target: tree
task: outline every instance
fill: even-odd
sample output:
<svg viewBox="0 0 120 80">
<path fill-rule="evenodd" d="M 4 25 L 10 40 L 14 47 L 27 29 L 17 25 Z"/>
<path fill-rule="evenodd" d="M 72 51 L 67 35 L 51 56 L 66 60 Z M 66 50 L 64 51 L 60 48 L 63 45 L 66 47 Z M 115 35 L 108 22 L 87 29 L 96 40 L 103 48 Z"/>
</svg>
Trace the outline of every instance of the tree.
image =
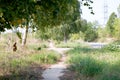
<svg viewBox="0 0 120 80">
<path fill-rule="evenodd" d="M 100 39 L 105 38 L 107 33 L 106 34 L 105 28 L 104 28 L 101 26 L 100 25 L 97 29 L 98 37 Z"/>
<path fill-rule="evenodd" d="M 114 27 L 114 37 L 118 39 L 120 39 L 120 19 L 118 17 L 116 20 L 115 18 Z"/>
<path fill-rule="evenodd" d="M 106 29 L 109 37 L 112 37 L 114 32 L 114 22 L 117 17 L 115 13 L 113 12 L 110 16 L 108 21 L 107 24 Z"/>
<path fill-rule="evenodd" d="M 35 2 L 32 0 L 0 0 L 0 7 L 2 10 L 2 12 L 0 12 L 4 15 L 1 17 L 5 20 L 5 24 L 7 22 L 11 28 L 16 26 L 20 24 L 24 25 L 22 24 L 24 24 L 25 28 L 25 33 L 23 37 L 22 43 L 23 47 L 26 43 L 26 40 L 28 31 L 29 21 L 31 17 L 32 19 L 32 15 L 35 11 L 35 5 L 34 7 Z M 3 28 L 5 27 L 7 26 L 3 26 Z"/>
<path fill-rule="evenodd" d="M 84 35 L 84 40 L 89 42 L 93 41 L 97 39 L 98 35 L 96 31 L 96 28 L 94 28 L 94 24 L 90 22 L 88 22 L 87 25 L 86 31 L 84 32 L 85 36 Z"/>
<path fill-rule="evenodd" d="M 23 26 L 23 23 L 26 30 L 25 33 L 22 44 L 25 45 L 26 43 L 27 36 L 29 25 L 30 27 L 29 22 L 32 18 L 33 19 L 37 26 L 36 27 L 37 29 L 44 30 L 46 26 L 47 27 L 52 27 L 58 25 L 67 23 L 67 24 L 71 22 L 71 21 L 75 21 L 78 16 L 80 13 L 79 11 L 80 5 L 78 1 L 79 0 L 61 0 L 63 1 L 59 0 L 0 0 L 0 14 L 3 14 L 1 18 L 3 18 L 5 22 L 3 23 L 7 23 L 7 24 L 12 27 L 16 25 L 22 24 Z M 93 3 L 92 2 L 91 0 L 83 0 L 83 4 L 84 2 L 85 6 L 89 6 L 90 7 L 89 3 Z M 2 27 L 3 29 L 7 26 L 4 25 L 4 27 Z M 76 13 L 75 15 L 74 12 Z M 73 13 L 74 15 L 73 17 Z"/>
</svg>

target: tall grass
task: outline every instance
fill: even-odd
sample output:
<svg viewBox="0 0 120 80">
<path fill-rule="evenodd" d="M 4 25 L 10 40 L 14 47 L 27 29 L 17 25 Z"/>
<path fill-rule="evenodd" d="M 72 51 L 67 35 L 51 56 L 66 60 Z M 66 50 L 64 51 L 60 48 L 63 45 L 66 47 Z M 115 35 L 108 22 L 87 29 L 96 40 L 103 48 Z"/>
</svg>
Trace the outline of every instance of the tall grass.
<svg viewBox="0 0 120 80">
<path fill-rule="evenodd" d="M 49 49 L 49 52 L 46 48 L 48 47 L 48 43 L 49 42 L 38 39 L 35 38 L 34 35 L 30 34 L 28 34 L 27 42 L 25 48 L 21 47 L 21 44 L 19 39 L 16 35 L 15 33 L 9 33 L 7 34 L 1 34 L 0 37 L 0 80 L 39 80 L 41 78 L 41 74 L 43 70 L 43 69 L 46 65 L 50 65 L 55 63 L 58 62 L 58 61 L 61 57 L 61 55 L 54 51 L 50 51 Z M 17 42 L 17 51 L 15 52 L 12 51 L 14 41 L 15 42 Z"/>
<path fill-rule="evenodd" d="M 19 52 L 13 53 L 6 53 L 0 54 L 0 80 L 31 80 L 31 79 L 28 79 L 27 76 L 27 75 L 30 76 L 33 74 L 34 74 L 34 69 L 31 74 L 30 70 L 31 72 L 30 67 L 40 67 L 42 65 L 49 64 L 53 64 L 55 63 L 60 59 L 61 55 L 56 53 L 56 52 L 53 51 L 49 51 L 44 49 L 44 50 L 31 52 L 29 51 L 30 52 L 20 53 L 21 52 L 17 53 Z M 20 79 L 23 77 L 24 76 L 24 79 Z M 20 74 L 22 73 L 25 74 L 25 75 Z M 33 76 L 34 78 L 35 76 L 35 75 Z M 34 80 L 35 80 L 37 79 L 32 79 Z M 39 74 L 35 74 L 37 75 Z M 40 73 L 39 75 L 41 75 Z M 6 75 L 8 76 L 5 76 Z M 9 76 L 10 75 L 12 76 Z"/>
<path fill-rule="evenodd" d="M 29 57 L 28 57 L 30 61 L 33 61 L 37 63 L 46 64 L 52 64 L 56 62 L 60 59 L 61 55 L 56 53 L 57 52 L 51 51 L 44 51 L 46 52 L 42 52 L 41 54 L 35 54 Z"/>
<path fill-rule="evenodd" d="M 71 58 L 69 62 L 73 64 L 71 65 L 70 69 L 74 71 L 76 71 L 79 75 L 80 73 L 86 76 L 90 76 L 91 77 L 101 73 L 103 69 L 104 65 L 104 63 L 94 59 L 95 58 L 93 58 L 89 56 L 83 56 L 77 55 L 73 57 L 72 56 L 72 60 Z"/>
<path fill-rule="evenodd" d="M 120 75 L 119 77 L 120 73 L 120 69 L 119 65 L 120 67 L 120 62 L 113 62 L 115 63 L 111 65 L 110 63 L 105 69 L 104 67 L 104 69 L 100 76 L 98 80 L 120 80 Z"/>
<path fill-rule="evenodd" d="M 78 79 L 83 80 L 120 80 L 120 76 L 119 78 L 120 72 L 120 67 L 119 69 L 120 63 L 120 57 L 119 59 L 120 55 L 118 50 L 116 50 L 112 51 L 108 49 L 103 48 L 101 49 L 94 49 L 86 47 L 87 48 L 83 47 L 78 47 L 74 48 L 73 50 L 71 50 L 68 52 L 67 53 L 69 56 L 68 61 L 70 65 L 70 68 L 68 69 L 75 71 L 77 73 L 78 77 Z M 83 75 L 84 78 L 82 78 L 81 79 L 81 75 Z"/>
</svg>

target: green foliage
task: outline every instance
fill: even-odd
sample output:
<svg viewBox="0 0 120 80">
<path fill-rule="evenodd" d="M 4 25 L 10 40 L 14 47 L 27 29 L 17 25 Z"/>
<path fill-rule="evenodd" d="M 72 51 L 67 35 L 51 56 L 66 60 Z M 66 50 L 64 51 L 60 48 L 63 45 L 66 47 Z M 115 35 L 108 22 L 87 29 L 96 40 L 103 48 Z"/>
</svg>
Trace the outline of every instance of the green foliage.
<svg viewBox="0 0 120 80">
<path fill-rule="evenodd" d="M 77 33 L 73 33 L 73 35 L 71 32 L 70 37 L 71 42 L 72 41 L 79 40 L 84 40 L 84 36 L 85 34 L 81 31 Z"/>
<path fill-rule="evenodd" d="M 119 47 L 115 45 L 111 44 L 113 45 L 108 45 L 104 47 L 104 49 L 112 51 L 117 51 Z"/>
<path fill-rule="evenodd" d="M 78 33 L 76 34 L 71 34 L 70 38 L 71 36 L 70 40 L 74 40 L 72 41 L 80 39 L 80 34 Z"/>
<path fill-rule="evenodd" d="M 22 32 L 21 34 L 18 30 L 16 33 L 16 34 L 20 40 L 20 44 L 22 41 Z"/>
<path fill-rule="evenodd" d="M 115 13 L 114 12 L 110 15 L 109 19 L 107 23 L 106 30 L 108 34 L 109 37 L 112 37 L 114 32 L 114 25 L 116 17 L 117 17 Z"/>
<path fill-rule="evenodd" d="M 119 40 L 120 38 L 120 34 L 119 36 L 120 32 L 120 19 L 118 18 L 116 19 L 115 19 L 113 27 L 114 27 L 114 34 L 113 34 L 115 38 Z"/>
<path fill-rule="evenodd" d="M 5 30 L 5 28 L 10 29 L 11 29 L 11 27 L 9 23 L 5 23 L 7 22 L 3 19 L 5 18 L 0 17 L 0 31 L 4 32 Z"/>
<path fill-rule="evenodd" d="M 73 54 L 74 53 L 75 54 L 86 53 L 86 54 L 91 52 L 95 52 L 96 51 L 92 49 L 84 45 L 85 46 L 81 45 L 79 47 L 77 46 L 73 49 L 68 52 L 68 54 Z"/>
<path fill-rule="evenodd" d="M 48 40 L 50 37 L 50 32 L 47 28 L 45 31 L 45 32 L 38 30 L 35 35 L 36 37 L 36 38 L 44 40 Z"/>
<path fill-rule="evenodd" d="M 23 53 L 19 52 L 15 53 L 1 53 L 0 56 L 0 62 L 1 70 L 0 75 L 1 73 L 0 80 L 39 80 L 35 78 L 37 78 L 36 75 L 39 76 L 37 75 L 41 76 L 41 73 L 42 70 L 41 67 L 44 63 L 44 65 L 47 64 L 51 64 L 55 63 L 61 58 L 60 54 L 57 53 L 53 51 L 48 51 L 44 49 L 45 50 L 37 51 L 32 51 L 32 52 L 27 50 L 27 51 Z M 41 71 L 38 73 L 40 73 L 39 75 L 37 72 L 38 71 Z M 8 72 L 9 74 L 9 75 L 7 74 Z M 31 79 L 32 78 L 34 79 Z"/>
<path fill-rule="evenodd" d="M 76 71 L 80 71 L 77 73 L 80 73 L 86 76 L 91 76 L 91 77 L 101 73 L 103 69 L 103 65 L 101 64 L 102 63 L 90 57 L 80 57 L 80 55 L 76 55 L 78 56 L 74 56 L 71 61 L 71 63 L 74 65 L 71 66 L 72 70 Z"/>
<path fill-rule="evenodd" d="M 47 25 L 52 26 L 52 25 L 54 26 L 65 22 L 65 23 L 75 19 L 76 21 L 76 19 L 79 15 L 79 11 L 80 5 L 78 1 L 76 0 L 63 0 L 62 2 L 60 1 L 55 1 L 49 0 L 51 1 L 43 0 L 42 1 L 38 1 L 40 5 L 40 7 L 38 7 L 39 12 L 38 10 L 36 18 L 37 16 L 38 20 L 36 20 L 39 25 L 42 26 L 49 26 Z M 75 12 L 76 14 L 73 13 Z"/>
<path fill-rule="evenodd" d="M 61 57 L 61 55 L 54 51 L 48 50 L 42 47 L 47 47 L 47 42 L 43 41 L 41 41 L 37 39 L 34 38 L 33 35 L 29 34 L 28 37 L 29 41 L 28 42 L 30 43 L 26 43 L 29 45 L 24 48 L 18 48 L 21 47 L 20 44 L 17 44 L 18 51 L 14 52 L 10 50 L 12 48 L 8 48 L 7 52 L 6 49 L 6 42 L 8 42 L 8 38 L 10 37 L 11 39 L 11 36 L 13 40 L 17 39 L 16 33 L 12 34 L 8 33 L 10 34 L 1 34 L 0 43 L 1 41 L 0 48 L 1 48 L 0 51 L 1 51 L 0 56 L 0 80 L 37 80 L 41 79 L 41 74 L 44 68 L 45 70 L 46 66 L 49 66 L 47 65 L 53 64 L 59 61 Z M 10 44 L 11 46 L 13 45 L 11 44 Z M 10 42 L 12 42 L 11 40 Z M 39 49 L 40 48 L 42 49 Z"/>
<path fill-rule="evenodd" d="M 103 26 L 100 26 L 97 28 L 98 38 L 97 40 L 100 42 L 105 42 L 106 41 L 106 37 L 107 33 L 104 26 L 104 28 L 101 27 Z"/>
<path fill-rule="evenodd" d="M 76 19 L 80 17 L 80 13 L 79 8 L 80 8 L 80 4 L 78 0 L 65 0 L 61 1 L 57 0 L 58 1 L 48 0 L 50 1 L 46 0 L 15 0 L 10 1 L 8 0 L 0 0 L 0 30 L 3 31 L 6 26 L 7 25 L 2 25 L 5 23 L 9 25 L 10 26 L 12 26 L 13 25 L 14 27 L 20 25 L 24 25 L 26 29 L 25 33 L 25 37 L 22 42 L 23 47 L 26 43 L 28 28 L 32 26 L 29 26 L 29 23 L 32 19 L 33 21 L 33 22 L 37 25 L 32 27 L 35 28 L 36 26 L 37 30 L 39 30 L 43 31 L 47 28 L 50 28 L 55 26 L 58 25 L 65 23 L 69 23 L 76 20 Z M 46 38 L 46 34 L 45 37 L 43 38 Z M 4 15 L 1 15 L 2 14 Z"/>
<path fill-rule="evenodd" d="M 119 77 L 120 73 L 120 67 L 119 69 L 120 63 L 118 62 L 116 62 L 116 63 L 111 66 L 112 67 L 107 67 L 102 73 L 102 74 L 98 80 L 120 80 L 120 75 Z"/>
<path fill-rule="evenodd" d="M 54 51 L 49 51 L 51 52 L 44 52 L 40 54 L 35 54 L 30 57 L 30 61 L 34 61 L 38 63 L 45 64 L 52 64 L 56 62 L 60 59 L 60 54 L 55 53 Z"/>
<path fill-rule="evenodd" d="M 87 28 L 84 34 L 85 34 L 84 39 L 84 40 L 89 42 L 93 41 L 97 39 L 98 35 L 95 28 L 92 26 L 95 26 L 91 23 L 87 23 Z"/>
<path fill-rule="evenodd" d="M 115 51 L 120 51 L 120 46 L 115 44 L 110 44 L 106 45 L 102 48 L 104 50 L 113 51 L 117 52 Z"/>
<path fill-rule="evenodd" d="M 85 33 L 85 37 L 84 40 L 89 42 L 94 41 L 96 40 L 98 36 L 96 32 L 93 30 L 88 29 Z"/>
<path fill-rule="evenodd" d="M 60 42 L 62 43 L 58 43 L 57 42 L 56 47 L 60 48 L 58 47 L 63 48 L 71 48 L 75 47 L 80 46 L 83 44 L 79 42 L 66 42 L 68 43 Z"/>
<path fill-rule="evenodd" d="M 117 40 L 111 43 L 114 44 L 119 45 L 120 44 L 120 40 Z"/>
<path fill-rule="evenodd" d="M 82 47 L 79 47 L 75 48 L 67 52 L 67 53 L 69 56 L 68 61 L 70 65 L 70 68 L 68 69 L 72 70 L 77 73 L 78 77 L 78 79 L 87 80 L 87 79 L 90 80 L 118 80 L 120 79 L 119 74 L 120 74 L 120 70 L 119 65 L 120 67 L 119 59 L 120 61 L 119 56 L 120 58 L 119 52 L 115 50 L 113 53 L 113 51 L 111 52 L 110 50 L 100 49 L 94 49 Z M 83 79 L 84 78 L 86 79 Z"/>
<path fill-rule="evenodd" d="M 29 63 L 26 63 L 28 62 L 23 59 L 14 59 L 10 61 L 11 68 L 13 68 L 13 69 L 21 66 L 24 67 L 29 65 Z M 9 64 L 9 63 L 8 62 L 8 64 Z"/>
<path fill-rule="evenodd" d="M 33 50 L 40 50 L 44 48 L 48 48 L 48 43 L 43 42 L 39 44 L 36 44 L 28 45 L 28 49 Z"/>
</svg>

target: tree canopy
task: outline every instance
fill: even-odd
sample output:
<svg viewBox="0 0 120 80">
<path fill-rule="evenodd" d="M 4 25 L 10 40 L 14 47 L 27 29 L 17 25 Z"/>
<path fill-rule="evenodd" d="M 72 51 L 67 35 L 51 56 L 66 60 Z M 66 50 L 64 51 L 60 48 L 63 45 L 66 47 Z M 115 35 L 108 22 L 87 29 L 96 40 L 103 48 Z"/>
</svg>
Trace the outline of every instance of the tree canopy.
<svg viewBox="0 0 120 80">
<path fill-rule="evenodd" d="M 77 19 L 80 19 L 80 8 L 81 4 L 84 4 L 84 6 L 88 6 L 88 7 L 91 11 L 92 15 L 93 14 L 92 7 L 89 5 L 94 2 L 90 0 L 81 0 L 80 2 L 77 0 L 45 0 L 0 0 L 0 31 L 5 31 L 5 28 L 11 29 L 9 28 L 15 27 L 20 25 L 23 26 L 24 24 L 25 30 L 26 28 L 24 39 L 22 40 L 26 40 L 24 42 L 25 45 L 27 36 L 28 28 L 32 25 L 29 25 L 30 21 L 32 20 L 36 25 L 37 30 L 42 30 L 43 32 L 46 28 L 50 28 L 58 25 L 65 24 L 71 24 L 70 26 L 71 31 L 75 29 L 72 28 L 75 27 L 74 24 L 72 24 L 70 23 L 74 23 Z"/>
<path fill-rule="evenodd" d="M 93 3 L 93 1 L 89 0 L 83 0 L 79 2 L 78 0 L 61 0 L 63 1 L 59 0 L 0 0 L 0 24 L 5 27 L 8 28 L 10 28 L 11 27 L 6 27 L 6 25 L 5 24 L 14 25 L 16 25 L 24 23 L 26 21 L 30 20 L 31 18 L 35 20 L 34 21 L 38 24 L 36 25 L 42 26 L 39 28 L 47 26 L 50 25 L 48 26 L 53 26 L 58 25 L 62 23 L 70 22 L 71 20 L 74 21 L 80 16 L 80 3 L 84 4 L 84 6 L 88 6 L 88 7 L 92 12 L 92 7 L 90 7 L 90 3 Z M 2 25 L 3 23 L 4 23 L 4 25 Z"/>
<path fill-rule="evenodd" d="M 0 0 L 0 15 L 1 13 L 0 20 L 1 24 L 8 22 L 7 23 L 7 24 L 12 25 L 21 24 L 24 18 L 24 22 L 26 19 L 26 21 L 30 20 L 30 18 L 34 19 L 36 23 L 42 27 L 49 26 L 47 25 L 51 26 L 58 25 L 65 22 L 66 21 L 70 20 L 69 18 L 73 19 L 74 21 L 79 15 L 80 17 L 79 11 L 80 5 L 78 1 L 76 0 L 61 0 L 63 1 L 59 0 Z M 74 12 L 75 12 L 77 13 L 73 15 Z M 3 26 L 7 28 L 5 25 Z"/>
<path fill-rule="evenodd" d="M 106 29 L 108 32 L 108 36 L 112 36 L 114 29 L 114 25 L 113 27 L 116 17 L 117 19 L 117 15 L 113 12 L 110 16 L 108 21 L 107 24 Z"/>
</svg>

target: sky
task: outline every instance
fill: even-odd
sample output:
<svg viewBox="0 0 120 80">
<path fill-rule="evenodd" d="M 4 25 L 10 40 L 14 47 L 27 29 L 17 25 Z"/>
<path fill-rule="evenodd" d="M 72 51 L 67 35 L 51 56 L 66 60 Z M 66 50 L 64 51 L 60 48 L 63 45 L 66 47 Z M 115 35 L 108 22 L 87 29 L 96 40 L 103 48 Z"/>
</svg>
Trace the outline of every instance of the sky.
<svg viewBox="0 0 120 80">
<path fill-rule="evenodd" d="M 93 7 L 93 10 L 95 14 L 94 15 L 90 14 L 90 10 L 86 7 L 82 6 L 81 9 L 82 7 L 82 16 L 81 14 L 82 18 L 83 18 L 87 20 L 87 21 L 91 21 L 92 22 L 97 20 L 101 25 L 104 24 L 104 1 L 105 1 L 108 7 L 108 15 L 107 13 L 108 19 L 110 15 L 113 11 L 114 12 L 117 14 L 117 7 L 119 6 L 120 2 L 120 0 L 93 0 L 94 3 L 90 5 Z"/>
</svg>

